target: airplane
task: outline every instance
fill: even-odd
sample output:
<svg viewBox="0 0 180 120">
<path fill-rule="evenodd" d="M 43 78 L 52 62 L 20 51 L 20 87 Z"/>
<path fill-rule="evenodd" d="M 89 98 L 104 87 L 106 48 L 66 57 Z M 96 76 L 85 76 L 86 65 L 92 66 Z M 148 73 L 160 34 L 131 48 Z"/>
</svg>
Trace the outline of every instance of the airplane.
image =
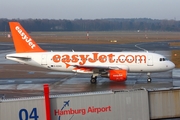
<svg viewBox="0 0 180 120">
<path fill-rule="evenodd" d="M 43 50 L 30 36 L 21 25 L 19 22 L 9 22 L 16 53 L 8 54 L 6 55 L 6 59 L 12 60 L 20 63 L 49 69 L 58 71 L 67 72 L 84 73 L 91 74 L 91 78 L 90 80 L 91 84 L 97 84 L 97 76 L 106 77 L 113 81 L 123 82 L 127 80 L 127 73 L 147 73 L 147 82 L 151 82 L 150 73 L 158 72 L 162 72 L 171 70 L 175 67 L 174 63 L 168 60 L 162 55 L 156 53 L 152 53 L 147 51 L 137 52 L 82 52 L 84 51 L 78 52 L 74 51 L 64 52 L 63 51 L 57 52 Z"/>
<path fill-rule="evenodd" d="M 69 104 L 70 100 L 66 101 L 64 101 L 64 107 L 69 106 Z"/>
</svg>

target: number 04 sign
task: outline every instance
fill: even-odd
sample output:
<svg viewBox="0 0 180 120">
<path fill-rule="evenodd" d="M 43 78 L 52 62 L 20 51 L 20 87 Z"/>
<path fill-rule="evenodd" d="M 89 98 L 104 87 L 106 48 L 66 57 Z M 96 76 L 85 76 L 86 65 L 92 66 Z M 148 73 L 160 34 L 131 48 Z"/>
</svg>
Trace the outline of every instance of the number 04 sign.
<svg viewBox="0 0 180 120">
<path fill-rule="evenodd" d="M 19 112 L 19 120 L 38 120 L 39 117 L 37 112 L 37 108 L 33 108 L 30 112 L 26 109 L 21 109 Z"/>
</svg>

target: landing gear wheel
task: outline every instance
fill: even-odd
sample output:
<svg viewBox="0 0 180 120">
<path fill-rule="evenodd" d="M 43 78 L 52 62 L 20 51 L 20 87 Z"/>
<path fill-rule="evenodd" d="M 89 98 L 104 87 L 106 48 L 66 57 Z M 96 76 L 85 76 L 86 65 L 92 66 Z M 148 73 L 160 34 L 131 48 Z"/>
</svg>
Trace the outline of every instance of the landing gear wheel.
<svg viewBox="0 0 180 120">
<path fill-rule="evenodd" d="M 93 84 L 96 84 L 97 82 L 97 77 L 96 76 L 94 77 L 92 76 L 90 81 L 92 85 Z"/>
<path fill-rule="evenodd" d="M 151 80 L 153 79 L 149 78 L 148 77 L 147 82 L 151 82 Z"/>
<path fill-rule="evenodd" d="M 96 84 L 97 80 L 93 78 L 90 80 L 91 84 Z"/>
</svg>

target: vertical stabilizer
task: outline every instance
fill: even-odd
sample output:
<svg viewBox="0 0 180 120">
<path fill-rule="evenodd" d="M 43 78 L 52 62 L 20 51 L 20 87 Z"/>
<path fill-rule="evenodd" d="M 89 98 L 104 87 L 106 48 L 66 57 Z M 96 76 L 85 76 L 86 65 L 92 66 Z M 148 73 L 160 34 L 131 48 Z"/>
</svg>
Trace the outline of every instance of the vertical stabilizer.
<svg viewBox="0 0 180 120">
<path fill-rule="evenodd" d="M 30 36 L 24 29 L 20 24 L 21 23 L 15 22 L 9 22 L 11 32 L 15 48 L 15 49 L 17 53 L 30 52 L 43 52 L 45 51 L 38 46 L 38 45 Z"/>
</svg>

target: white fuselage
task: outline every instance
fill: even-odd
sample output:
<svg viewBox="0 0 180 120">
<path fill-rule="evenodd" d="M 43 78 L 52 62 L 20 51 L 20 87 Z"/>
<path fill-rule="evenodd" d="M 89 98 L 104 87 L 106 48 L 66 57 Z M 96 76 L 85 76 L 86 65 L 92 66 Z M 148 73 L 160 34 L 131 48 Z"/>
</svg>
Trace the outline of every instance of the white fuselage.
<svg viewBox="0 0 180 120">
<path fill-rule="evenodd" d="M 161 72 L 173 69 L 176 66 L 172 62 L 168 60 L 163 56 L 159 54 L 146 52 L 35 52 L 31 53 L 18 53 L 10 54 L 6 55 L 6 58 L 15 61 L 19 62 L 23 64 L 33 65 L 34 66 L 46 68 L 54 70 L 68 72 L 73 72 L 90 73 L 93 71 L 85 71 L 85 72 L 74 69 L 78 66 L 92 68 L 96 68 L 101 69 L 99 68 L 118 69 L 124 69 L 128 71 L 126 72 Z"/>
</svg>

